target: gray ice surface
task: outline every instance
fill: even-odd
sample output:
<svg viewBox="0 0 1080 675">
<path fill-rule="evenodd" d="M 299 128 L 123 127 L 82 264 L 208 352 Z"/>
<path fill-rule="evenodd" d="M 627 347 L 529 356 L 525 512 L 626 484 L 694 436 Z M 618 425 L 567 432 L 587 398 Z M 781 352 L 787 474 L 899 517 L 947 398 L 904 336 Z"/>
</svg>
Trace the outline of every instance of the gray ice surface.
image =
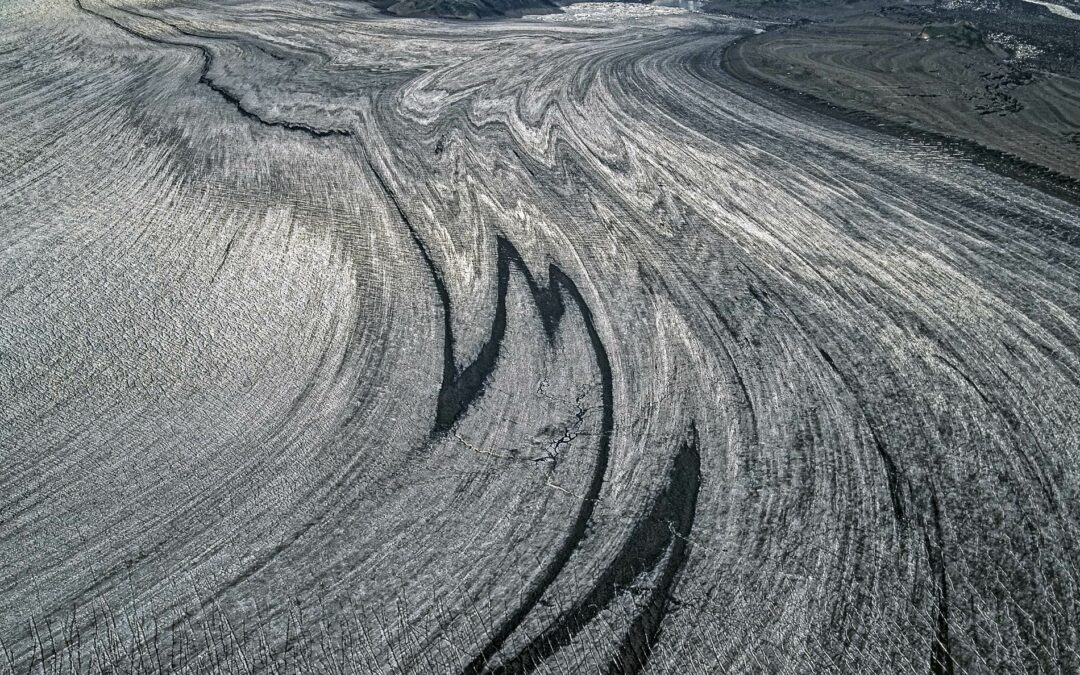
<svg viewBox="0 0 1080 675">
<path fill-rule="evenodd" d="M 113 666 L 121 672 L 290 672 L 321 653 L 341 660 L 309 661 L 306 672 L 476 672 L 505 665 L 510 672 L 797 673 L 1077 672 L 1080 575 L 1080 217 L 1076 208 L 952 156 L 812 114 L 731 79 L 719 68 L 722 48 L 755 24 L 666 8 L 585 6 L 565 14 L 472 24 L 381 17 L 354 2 L 281 0 L 156 2 L 9 0 L 0 5 L 0 632 L 0 668 Z"/>
</svg>

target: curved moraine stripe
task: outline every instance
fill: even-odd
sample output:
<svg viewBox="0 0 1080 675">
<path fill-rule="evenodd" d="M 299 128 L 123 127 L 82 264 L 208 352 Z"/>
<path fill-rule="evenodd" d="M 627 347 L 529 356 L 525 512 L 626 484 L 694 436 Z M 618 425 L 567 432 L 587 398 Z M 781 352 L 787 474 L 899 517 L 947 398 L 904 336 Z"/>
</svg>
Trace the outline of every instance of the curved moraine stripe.
<svg viewBox="0 0 1080 675">
<path fill-rule="evenodd" d="M 914 145 L 802 109 L 723 72 L 724 48 L 756 27 L 746 21 L 646 6 L 582 5 L 560 14 L 473 23 L 382 17 L 362 3 L 284 0 L 10 0 L 0 5 L 0 461 L 0 672 L 371 672 L 530 673 L 1075 672 L 1080 666 L 1080 272 L 1077 208 L 931 146 Z"/>
</svg>

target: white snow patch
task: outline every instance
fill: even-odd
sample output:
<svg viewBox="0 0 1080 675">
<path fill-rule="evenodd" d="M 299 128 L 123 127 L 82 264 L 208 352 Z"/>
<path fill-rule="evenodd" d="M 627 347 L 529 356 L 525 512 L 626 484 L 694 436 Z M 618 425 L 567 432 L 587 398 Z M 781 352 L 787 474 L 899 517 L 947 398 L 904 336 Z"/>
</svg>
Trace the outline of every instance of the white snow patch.
<svg viewBox="0 0 1080 675">
<path fill-rule="evenodd" d="M 1012 54 L 1015 61 L 1026 61 L 1034 58 L 1043 53 L 1042 49 L 1034 45 L 1021 41 L 1017 36 L 1005 33 L 990 33 L 986 35 L 990 40 L 1008 49 Z"/>
<path fill-rule="evenodd" d="M 1070 19 L 1080 21 L 1080 14 L 1064 6 L 1040 0 L 1023 0 L 1026 2 L 1046 7 L 1051 13 Z"/>
<path fill-rule="evenodd" d="M 617 3 L 613 2 L 584 2 L 567 5 L 562 13 L 531 15 L 522 18 L 534 21 L 557 22 L 614 22 L 656 16 L 664 16 L 688 14 L 691 10 L 675 7 L 666 7 L 654 5 Z"/>
</svg>

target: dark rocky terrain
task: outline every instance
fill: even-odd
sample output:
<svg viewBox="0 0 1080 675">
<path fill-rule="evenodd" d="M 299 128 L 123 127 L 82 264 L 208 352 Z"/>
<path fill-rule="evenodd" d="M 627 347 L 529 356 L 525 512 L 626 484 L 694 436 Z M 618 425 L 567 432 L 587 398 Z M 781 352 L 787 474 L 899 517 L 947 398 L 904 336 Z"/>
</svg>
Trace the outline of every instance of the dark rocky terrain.
<svg viewBox="0 0 1080 675">
<path fill-rule="evenodd" d="M 741 42 L 728 52 L 728 67 L 742 77 L 779 88 L 815 103 L 823 103 L 839 112 L 863 112 L 863 119 L 929 133 L 932 140 L 945 144 L 961 138 L 963 149 L 997 169 L 1050 182 L 1075 198 L 1080 192 L 1080 22 L 1063 18 L 1019 0 L 1013 13 L 904 7 L 836 20 L 789 23 Z"/>
<path fill-rule="evenodd" d="M 0 5 L 0 489 L 0 673 L 1068 673 L 1080 671 L 1080 212 L 1067 193 L 1012 169 L 1043 165 L 1065 177 L 1076 163 L 1065 142 L 1035 144 L 1069 124 L 1071 88 L 1044 74 L 988 91 L 968 88 L 961 72 L 1012 72 L 1008 41 L 981 48 L 986 10 L 852 7 L 796 25 L 779 5 L 766 20 L 635 4 L 589 4 L 529 17 L 470 22 L 389 15 L 393 8 L 339 0 L 8 0 Z M 1044 47 L 1068 36 L 1072 19 L 1030 7 L 1041 53 L 1024 62 L 1068 76 L 1068 55 Z M 902 107 L 865 93 L 873 85 L 924 87 Z M 979 160 L 977 148 L 993 145 L 971 116 L 998 130 L 1001 163 Z M 973 108 L 1016 99 L 1003 116 Z M 928 92 L 931 69 L 950 86 Z M 946 132 L 973 145 L 948 146 Z"/>
</svg>

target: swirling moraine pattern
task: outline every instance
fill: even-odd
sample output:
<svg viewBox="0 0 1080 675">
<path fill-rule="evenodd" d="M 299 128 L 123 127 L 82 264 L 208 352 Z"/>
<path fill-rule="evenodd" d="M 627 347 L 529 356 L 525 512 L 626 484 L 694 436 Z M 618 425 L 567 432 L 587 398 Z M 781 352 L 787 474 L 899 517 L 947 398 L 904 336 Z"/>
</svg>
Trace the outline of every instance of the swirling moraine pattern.
<svg viewBox="0 0 1080 675">
<path fill-rule="evenodd" d="M 619 672 L 1076 672 L 1080 483 L 1080 221 L 1074 208 L 952 157 L 800 111 L 723 75 L 721 52 L 749 23 L 671 12 L 624 17 L 604 6 L 570 21 L 522 20 L 469 24 L 384 18 L 342 2 L 134 2 L 10 0 L 0 10 L 0 258 L 3 292 L 0 375 L 0 633 L 15 664 L 46 651 L 28 621 L 82 607 L 155 616 L 162 631 L 183 631 L 194 615 L 220 614 L 245 625 L 302 610 L 327 619 L 303 624 L 308 635 L 356 631 L 361 657 L 390 671 Z"/>
</svg>

